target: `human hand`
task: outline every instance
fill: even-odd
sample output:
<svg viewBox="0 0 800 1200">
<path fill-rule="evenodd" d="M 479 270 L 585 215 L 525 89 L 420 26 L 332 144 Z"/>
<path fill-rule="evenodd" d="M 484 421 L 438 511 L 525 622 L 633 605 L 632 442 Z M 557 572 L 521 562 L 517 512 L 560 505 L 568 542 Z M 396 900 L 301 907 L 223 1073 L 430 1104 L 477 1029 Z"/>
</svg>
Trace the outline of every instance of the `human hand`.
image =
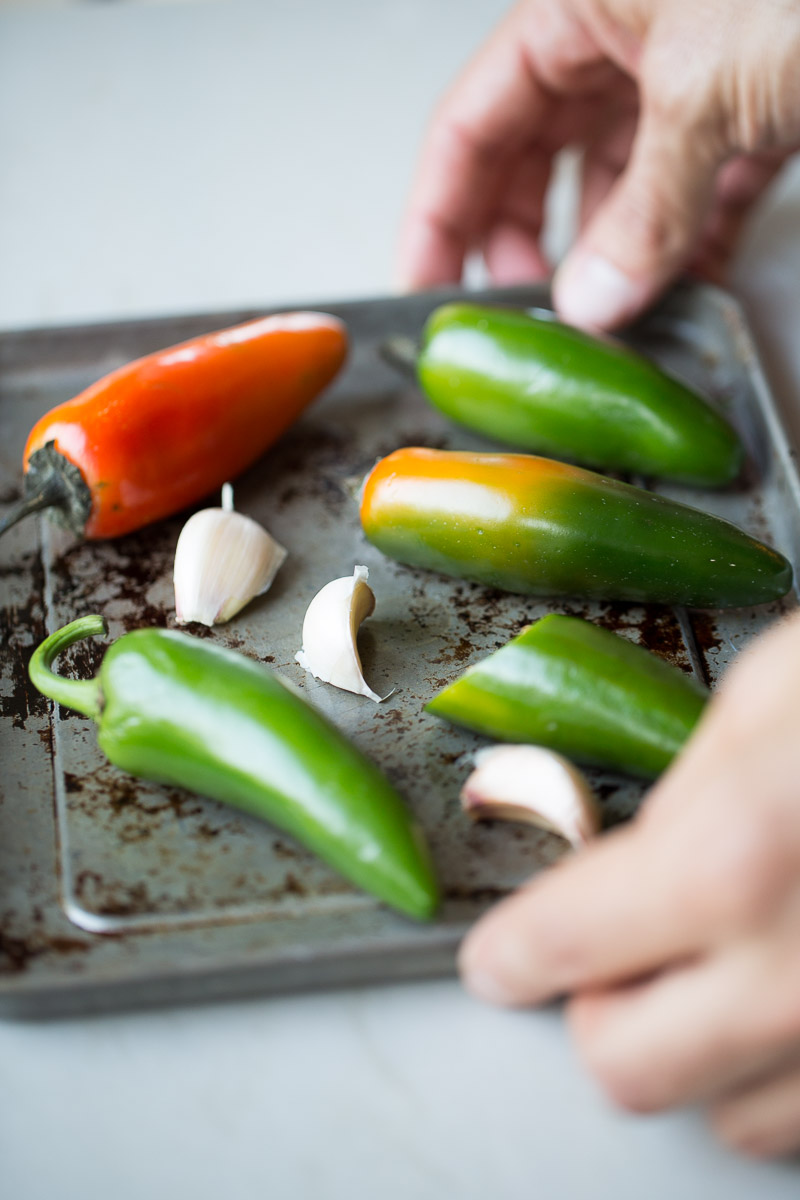
<svg viewBox="0 0 800 1200">
<path fill-rule="evenodd" d="M 652 791 L 636 819 L 543 874 L 487 914 L 468 935 L 461 949 L 460 966 L 466 987 L 485 1000 L 512 1005 L 536 1005 L 566 994 L 568 1022 L 582 1058 L 612 1098 L 626 1108 L 644 1113 L 689 1103 L 704 1104 L 720 1137 L 743 1152 L 766 1156 L 800 1149 L 800 741 L 796 719 L 800 709 L 800 617 L 795 616 L 766 635 L 735 664 L 683 754 Z"/>
<path fill-rule="evenodd" d="M 439 105 L 425 141 L 399 241 L 398 274 L 405 287 L 429 287 L 459 281 L 468 252 L 480 249 L 495 284 L 515 283 L 545 277 L 550 269 L 541 246 L 545 196 L 555 155 L 567 145 L 583 146 L 580 235 L 554 278 L 554 302 L 564 320 L 583 326 L 613 328 L 636 316 L 686 267 L 719 281 L 750 209 L 800 139 L 800 7 L 786 0 L 523 0 L 508 15 Z"/>
</svg>

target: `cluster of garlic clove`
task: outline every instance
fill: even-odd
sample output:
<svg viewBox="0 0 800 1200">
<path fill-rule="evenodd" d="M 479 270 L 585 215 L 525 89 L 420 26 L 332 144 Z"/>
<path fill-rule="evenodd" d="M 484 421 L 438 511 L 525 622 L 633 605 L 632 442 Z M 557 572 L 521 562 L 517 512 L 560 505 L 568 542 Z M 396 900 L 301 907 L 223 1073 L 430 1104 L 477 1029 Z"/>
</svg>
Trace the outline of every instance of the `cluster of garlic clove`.
<svg viewBox="0 0 800 1200">
<path fill-rule="evenodd" d="M 269 587 L 288 554 L 259 523 L 234 510 L 231 484 L 223 485 L 221 507 L 195 512 L 182 529 L 176 549 L 174 571 L 176 618 L 178 623 L 199 622 L 210 626 L 226 622 Z M 475 754 L 475 766 L 460 792 L 462 807 L 471 818 L 523 821 L 560 835 L 578 849 L 598 834 L 602 825 L 599 806 L 586 777 L 564 757 L 539 745 L 505 745 L 491 746 Z M 330 581 L 312 599 L 303 621 L 302 646 L 295 660 L 318 680 L 379 702 L 383 699 L 365 681 L 356 639 L 361 623 L 374 612 L 375 596 L 368 583 L 368 567 L 357 564 L 352 575 Z"/>
<path fill-rule="evenodd" d="M 357 635 L 360 624 L 374 611 L 375 601 L 374 594 L 368 583 L 368 568 L 356 565 L 353 575 L 336 579 L 324 586 L 313 598 L 305 615 L 302 633 L 302 648 L 296 655 L 296 661 L 319 680 L 379 702 L 383 699 L 369 687 L 365 680 L 357 647 Z"/>
<path fill-rule="evenodd" d="M 540 746 L 508 744 L 486 748 L 475 755 L 475 767 L 462 788 L 461 800 L 464 811 L 474 819 L 515 820 L 533 824 L 563 837 L 577 850 L 600 832 L 601 818 L 599 806 L 587 780 L 573 764 L 555 752 Z"/>
<path fill-rule="evenodd" d="M 176 619 L 179 624 L 197 622 L 210 626 L 227 622 L 256 596 L 268 590 L 288 552 L 256 521 L 234 510 L 232 486 L 226 483 L 222 488 L 221 507 L 204 509 L 194 514 L 184 525 L 177 543 L 174 566 L 174 582 Z"/>
<path fill-rule="evenodd" d="M 474 819 L 496 819 L 524 821 L 559 835 L 578 849 L 598 834 L 602 825 L 599 805 L 585 776 L 569 761 L 551 750 L 533 745 L 499 745 L 477 752 L 474 767 L 461 792 L 463 810 Z M 375 601 L 365 566 L 356 566 L 353 575 L 333 580 L 318 592 L 307 609 L 303 626 L 303 645 L 295 660 L 319 680 L 380 702 L 381 698 L 365 681 L 356 642 L 359 625 L 374 611 Z"/>
</svg>

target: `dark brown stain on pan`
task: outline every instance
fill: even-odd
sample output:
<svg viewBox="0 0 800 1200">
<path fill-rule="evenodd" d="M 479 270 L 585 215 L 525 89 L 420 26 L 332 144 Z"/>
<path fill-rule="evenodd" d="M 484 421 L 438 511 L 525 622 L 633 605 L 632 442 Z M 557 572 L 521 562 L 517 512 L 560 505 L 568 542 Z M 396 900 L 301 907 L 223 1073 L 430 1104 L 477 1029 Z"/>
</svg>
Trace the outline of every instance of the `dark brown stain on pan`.
<svg viewBox="0 0 800 1200">
<path fill-rule="evenodd" d="M 25 921 L 13 910 L 0 914 L 0 974 L 19 973 L 26 969 L 32 961 L 45 955 L 59 959 L 63 964 L 77 969 L 92 947 L 92 938 L 60 934 L 46 931 L 42 910 L 36 909 Z M 25 933 L 19 931 L 24 927 Z"/>
<path fill-rule="evenodd" d="M 35 689 L 28 676 L 28 664 L 32 652 L 46 635 L 42 599 L 44 576 L 39 554 L 27 554 L 14 564 L 0 567 L 0 578 L 19 576 L 30 580 L 28 591 L 21 602 L 9 604 L 0 609 L 0 646 L 4 647 L 5 655 L 4 686 L 0 693 L 0 717 L 8 719 L 14 728 L 24 728 L 30 715 L 46 719 L 49 701 Z"/>
</svg>

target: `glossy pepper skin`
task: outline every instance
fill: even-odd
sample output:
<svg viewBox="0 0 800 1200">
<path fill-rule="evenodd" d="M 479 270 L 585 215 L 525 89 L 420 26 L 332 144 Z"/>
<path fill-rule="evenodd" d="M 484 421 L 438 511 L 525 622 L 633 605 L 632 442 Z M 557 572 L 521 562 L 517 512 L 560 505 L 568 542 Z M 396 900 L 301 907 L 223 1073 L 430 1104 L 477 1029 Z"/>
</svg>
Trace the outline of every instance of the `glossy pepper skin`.
<svg viewBox="0 0 800 1200">
<path fill-rule="evenodd" d="M 31 430 L 24 452 L 25 499 L 0 525 L 0 532 L 36 508 L 52 508 L 55 519 L 88 539 L 112 538 L 130 532 L 193 504 L 242 472 L 272 445 L 338 372 L 347 354 L 347 334 L 342 321 L 324 313 L 296 312 L 270 316 L 210 334 L 133 361 L 99 380 L 79 395 L 47 412 Z"/>
<path fill-rule="evenodd" d="M 96 679 L 83 681 L 59 677 L 50 668 L 58 652 L 82 638 L 107 631 L 102 617 L 92 615 L 75 621 L 49 636 L 33 654 L 28 672 L 34 685 L 45 694 L 97 721 L 99 745 L 112 763 L 133 775 L 193 790 L 267 820 L 298 839 L 353 882 L 409 916 L 428 920 L 437 906 L 438 892 L 431 860 L 422 835 L 400 797 L 382 774 L 331 724 L 278 676 L 240 654 L 179 632 L 155 628 L 134 631 L 119 638 L 107 651 Z"/>
<path fill-rule="evenodd" d="M 546 746 L 582 763 L 604 766 L 648 778 L 656 776 L 666 768 L 690 736 L 708 699 L 708 692 L 679 669 L 625 639 L 581 619 L 552 614 L 538 621 L 496 652 L 466 671 L 464 675 L 437 695 L 425 708 L 437 716 L 506 742 L 529 742 Z"/>
<path fill-rule="evenodd" d="M 537 317 L 523 311 L 466 304 L 449 304 L 434 311 L 425 328 L 417 364 L 418 381 L 431 402 L 452 420 L 513 447 L 572 460 L 601 469 L 635 472 L 704 486 L 730 483 L 739 473 L 743 459 L 742 443 L 730 425 L 700 396 L 619 341 L 594 336 L 551 319 Z"/>
<path fill-rule="evenodd" d="M 781 554 L 752 538 L 728 522 L 638 488 L 553 460 L 523 455 L 482 454 L 406 447 L 379 461 L 364 483 L 360 517 L 366 537 L 389 558 L 514 592 L 538 595 L 682 604 L 700 607 L 732 607 L 773 601 L 790 590 L 793 568 Z"/>
</svg>

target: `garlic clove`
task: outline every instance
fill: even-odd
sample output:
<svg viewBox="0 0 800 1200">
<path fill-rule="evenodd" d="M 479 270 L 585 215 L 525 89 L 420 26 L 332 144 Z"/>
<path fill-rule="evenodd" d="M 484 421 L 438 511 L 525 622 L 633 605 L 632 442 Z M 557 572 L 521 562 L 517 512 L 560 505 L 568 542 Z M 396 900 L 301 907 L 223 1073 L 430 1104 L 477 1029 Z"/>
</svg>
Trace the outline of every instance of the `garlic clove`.
<svg viewBox="0 0 800 1200">
<path fill-rule="evenodd" d="M 475 768 L 460 791 L 463 809 L 474 819 L 498 819 L 524 821 L 563 836 L 574 848 L 580 848 L 599 833 L 601 826 L 600 808 L 588 782 L 581 772 L 562 756 L 543 747 L 528 745 L 500 745 L 480 751 L 475 755 Z"/>
<path fill-rule="evenodd" d="M 368 584 L 368 569 L 364 566 L 356 566 L 352 576 L 336 579 L 324 586 L 311 601 L 304 619 L 302 635 L 302 648 L 295 656 L 298 663 L 321 681 L 380 702 L 382 698 L 369 687 L 364 678 L 356 642 L 359 625 L 373 612 L 375 605 L 374 594 Z"/>
<path fill-rule="evenodd" d="M 210 626 L 228 621 L 256 596 L 269 588 L 288 553 L 259 523 L 233 509 L 233 493 L 230 483 L 222 488 L 222 507 L 201 510 L 188 519 L 180 534 L 175 552 L 174 573 L 176 619 L 178 624 L 197 622 Z"/>
</svg>

